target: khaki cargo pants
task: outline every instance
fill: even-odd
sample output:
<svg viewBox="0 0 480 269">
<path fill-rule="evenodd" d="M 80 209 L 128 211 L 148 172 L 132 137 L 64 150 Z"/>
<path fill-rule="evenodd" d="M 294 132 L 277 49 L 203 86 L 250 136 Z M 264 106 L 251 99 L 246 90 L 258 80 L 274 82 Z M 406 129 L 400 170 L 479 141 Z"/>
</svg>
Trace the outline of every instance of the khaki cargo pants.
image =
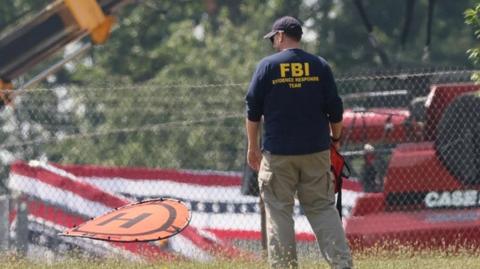
<svg viewBox="0 0 480 269">
<path fill-rule="evenodd" d="M 333 177 L 330 171 L 330 150 L 304 155 L 274 155 L 264 152 L 258 177 L 259 181 L 260 193 L 265 204 L 267 233 L 267 242 L 269 262 L 272 268 L 297 268 L 297 259 L 293 214 L 294 198 L 296 194 L 316 237 L 323 256 L 332 268 L 352 268 L 352 259 L 340 218 L 335 207 Z"/>
</svg>

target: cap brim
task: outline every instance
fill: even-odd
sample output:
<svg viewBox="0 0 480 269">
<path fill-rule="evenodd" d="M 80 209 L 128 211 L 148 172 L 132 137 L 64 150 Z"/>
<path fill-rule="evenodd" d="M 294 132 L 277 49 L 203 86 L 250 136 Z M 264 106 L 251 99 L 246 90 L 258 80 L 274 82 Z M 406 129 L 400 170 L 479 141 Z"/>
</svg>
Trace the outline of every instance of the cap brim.
<svg viewBox="0 0 480 269">
<path fill-rule="evenodd" d="M 266 34 L 266 36 L 265 34 L 263 38 L 265 39 L 269 39 L 275 35 L 275 34 L 279 32 L 276 30 L 274 31 L 272 31 Z"/>
</svg>

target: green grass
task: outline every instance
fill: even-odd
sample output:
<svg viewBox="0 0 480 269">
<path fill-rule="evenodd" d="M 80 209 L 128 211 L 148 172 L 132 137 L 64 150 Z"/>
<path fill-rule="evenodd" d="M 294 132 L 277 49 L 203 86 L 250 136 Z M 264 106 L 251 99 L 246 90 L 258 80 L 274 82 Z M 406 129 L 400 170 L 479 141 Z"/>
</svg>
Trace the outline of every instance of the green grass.
<svg viewBox="0 0 480 269">
<path fill-rule="evenodd" d="M 412 249 L 405 248 L 392 251 L 380 249 L 368 250 L 354 255 L 355 268 L 362 269 L 371 269 L 375 268 L 388 269 L 413 269 L 455 269 L 459 268 L 464 269 L 480 269 L 480 253 L 470 250 L 416 251 Z M 184 261 L 178 262 L 157 262 L 151 263 L 127 261 L 118 259 L 94 260 L 87 260 L 79 258 L 75 258 L 49 263 L 45 263 L 18 258 L 16 255 L 4 255 L 0 256 L 0 268 L 18 269 L 65 268 L 77 269 L 84 268 L 107 269 L 125 268 L 144 269 L 150 268 L 163 269 L 178 269 L 182 268 L 189 269 L 205 268 L 236 269 L 252 268 L 259 269 L 267 269 L 268 267 L 265 261 L 217 261 L 206 263 Z M 312 268 L 329 269 L 328 265 L 323 261 L 300 260 L 300 268 Z"/>
</svg>

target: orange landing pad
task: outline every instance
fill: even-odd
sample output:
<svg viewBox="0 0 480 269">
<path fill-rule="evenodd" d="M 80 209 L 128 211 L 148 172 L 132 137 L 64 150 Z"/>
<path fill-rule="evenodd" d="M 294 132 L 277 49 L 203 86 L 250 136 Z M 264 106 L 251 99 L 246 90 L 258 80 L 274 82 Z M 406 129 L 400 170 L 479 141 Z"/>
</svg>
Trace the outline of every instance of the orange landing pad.
<svg viewBox="0 0 480 269">
<path fill-rule="evenodd" d="M 154 200 L 150 200 L 124 206 L 67 230 L 60 234 L 65 236 L 82 237 L 109 241 L 130 242 L 151 241 L 165 239 L 179 233 L 188 226 L 191 218 L 190 212 L 186 205 L 179 201 L 174 199 L 158 199 Z"/>
</svg>

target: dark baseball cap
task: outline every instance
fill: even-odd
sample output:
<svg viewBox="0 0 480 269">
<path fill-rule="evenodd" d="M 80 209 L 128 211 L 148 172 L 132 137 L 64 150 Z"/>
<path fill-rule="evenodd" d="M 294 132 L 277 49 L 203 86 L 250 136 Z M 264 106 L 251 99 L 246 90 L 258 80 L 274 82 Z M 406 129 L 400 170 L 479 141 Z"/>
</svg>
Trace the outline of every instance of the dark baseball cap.
<svg viewBox="0 0 480 269">
<path fill-rule="evenodd" d="M 281 31 L 285 32 L 288 35 L 296 37 L 300 37 L 303 33 L 302 28 L 300 21 L 293 17 L 289 16 L 285 16 L 280 18 L 275 21 L 272 27 L 272 30 L 264 36 L 264 39 L 269 39 L 272 37 L 277 33 Z"/>
</svg>

